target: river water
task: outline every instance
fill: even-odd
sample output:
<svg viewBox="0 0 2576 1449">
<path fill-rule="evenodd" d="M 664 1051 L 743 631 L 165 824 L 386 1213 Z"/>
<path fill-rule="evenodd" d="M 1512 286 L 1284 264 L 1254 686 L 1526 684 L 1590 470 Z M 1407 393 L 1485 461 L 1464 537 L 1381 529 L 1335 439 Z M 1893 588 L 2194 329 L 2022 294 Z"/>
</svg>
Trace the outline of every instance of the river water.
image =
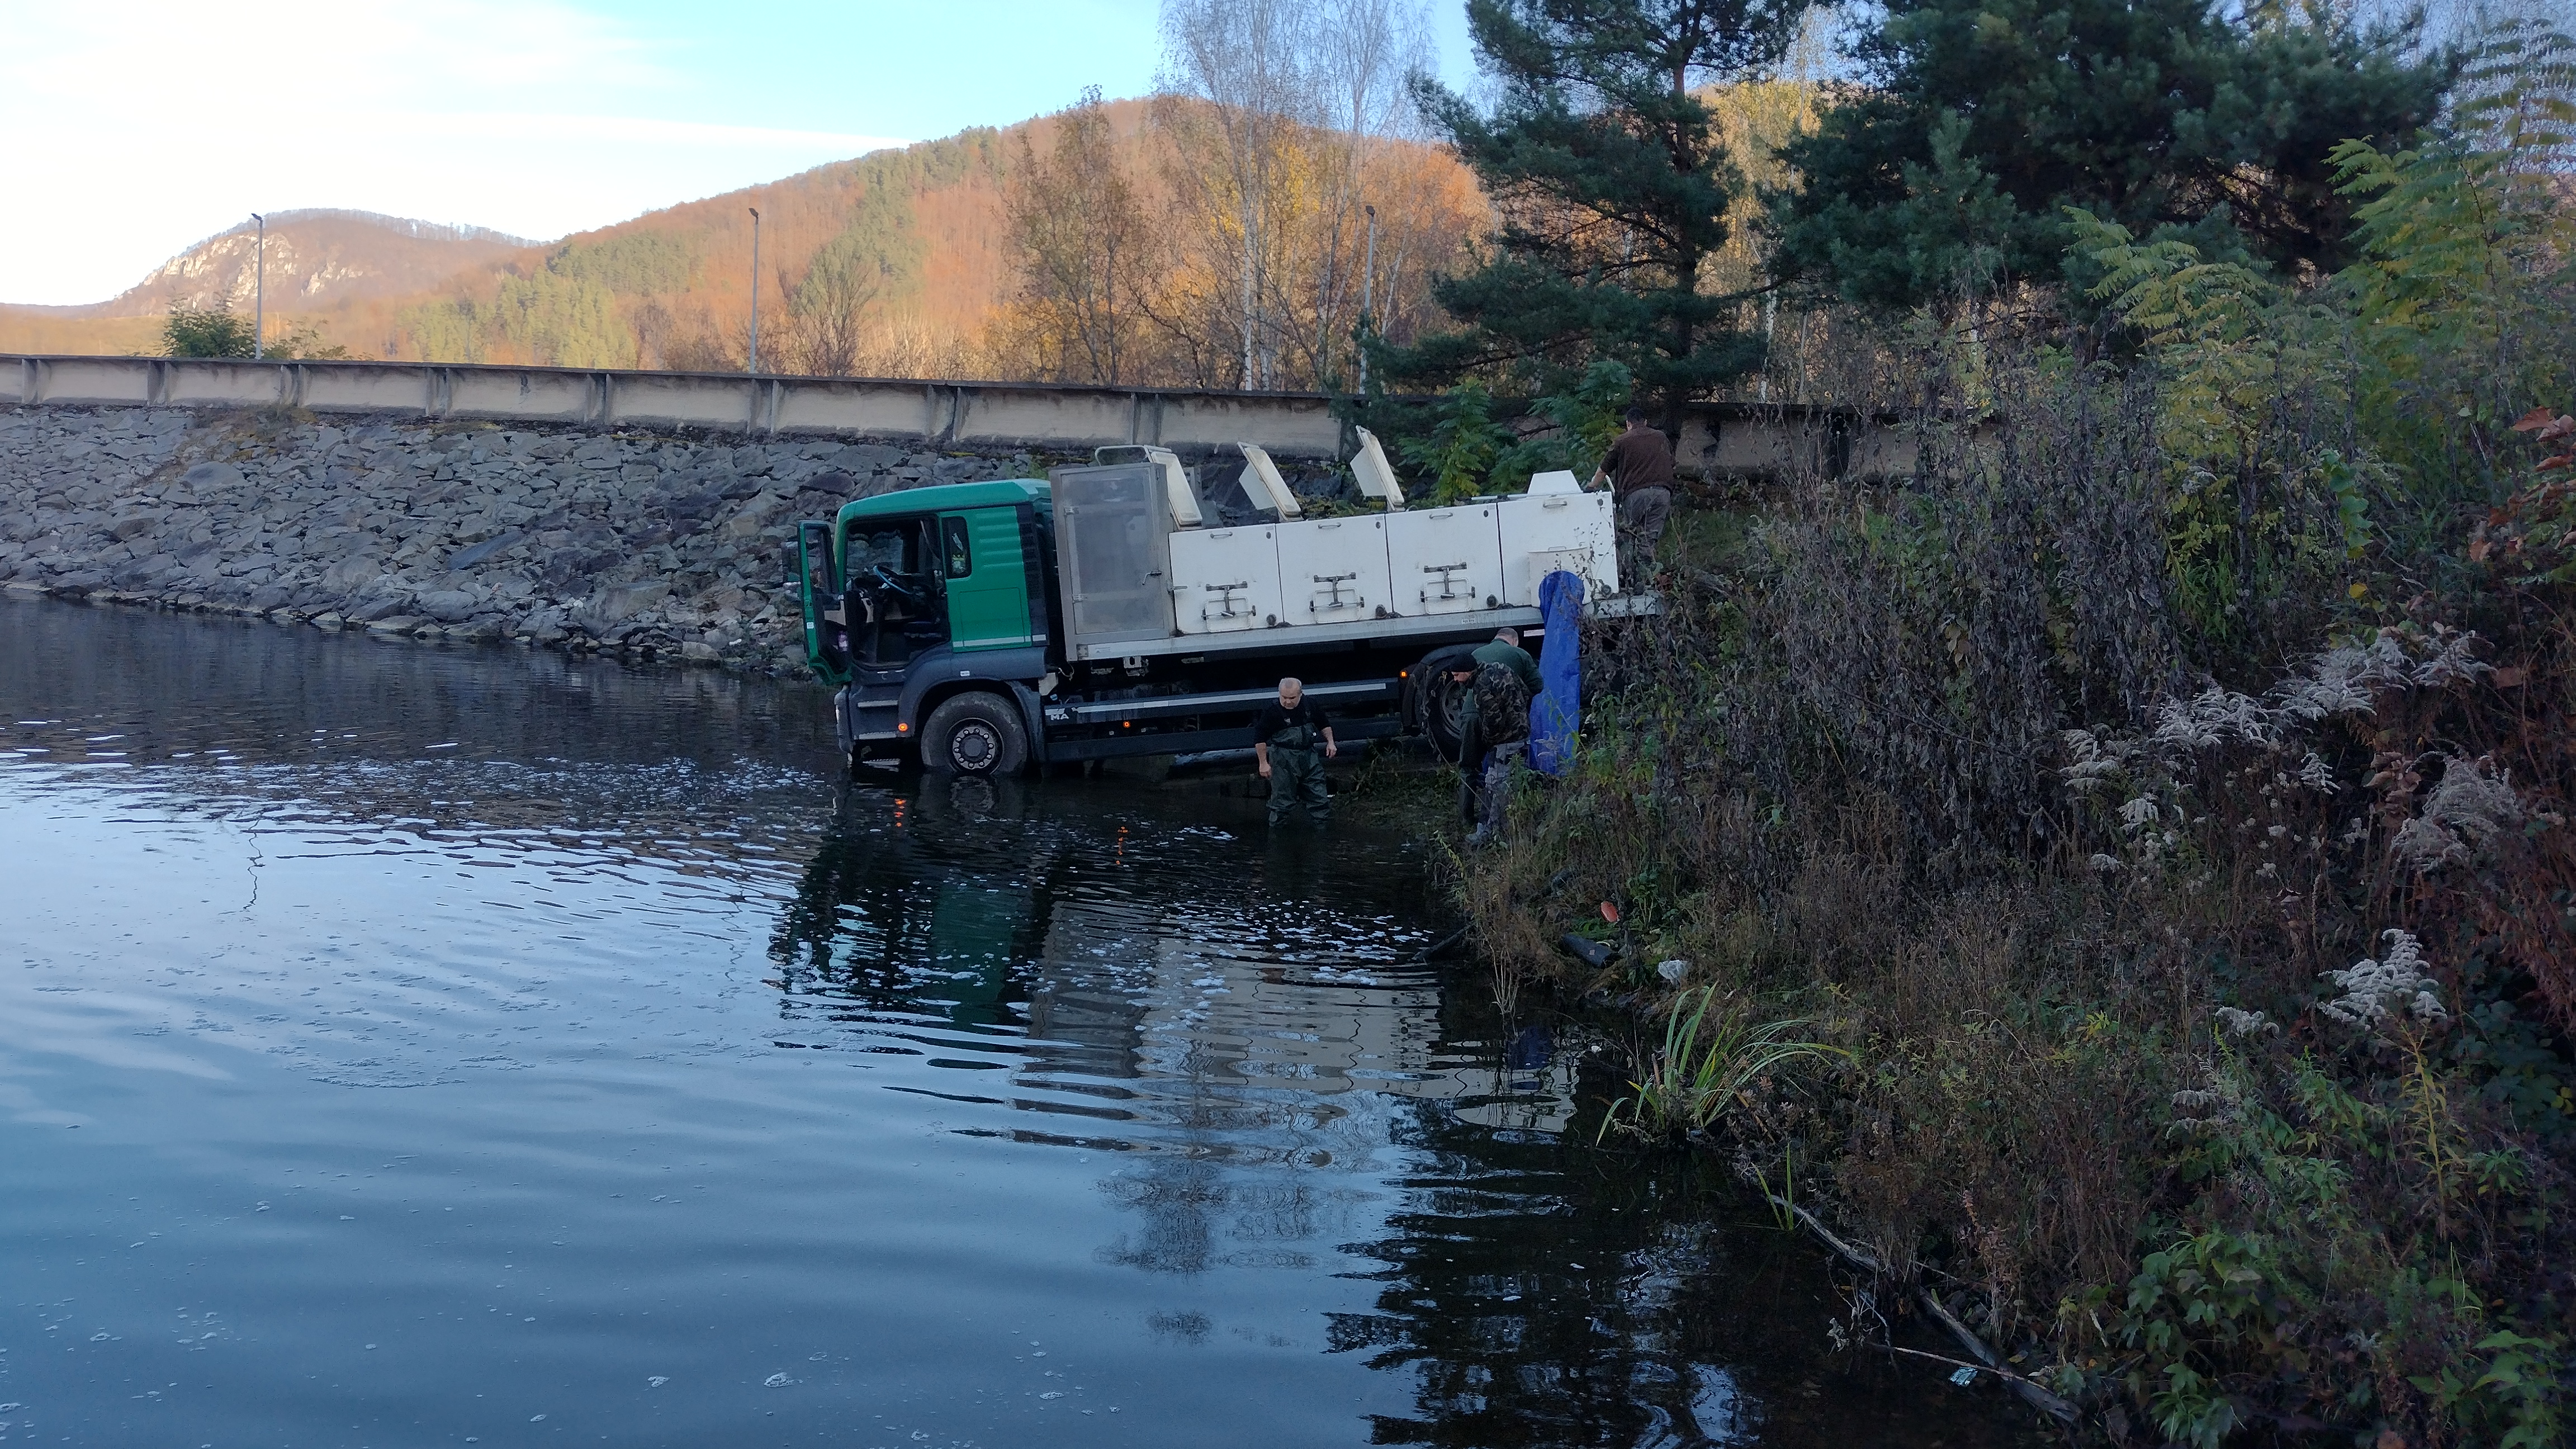
<svg viewBox="0 0 2576 1449">
<path fill-rule="evenodd" d="M 1565 1132 L 1594 1039 L 1568 1026 L 1500 1028 L 1477 981 L 1414 964 L 1442 929 L 1420 850 L 1395 833 L 1269 836 L 1246 803 L 1113 781 L 836 783 L 821 699 L 810 687 L 506 650 L 429 648 L 252 623 L 17 601 L 0 610 L 0 1441 L 111 1445 L 1121 1445 L 1988 1444 L 2019 1437 L 2019 1416 L 1932 1365 L 1827 1349 L 1837 1299 L 1820 1258 L 1687 1160 L 1605 1155 Z"/>
</svg>

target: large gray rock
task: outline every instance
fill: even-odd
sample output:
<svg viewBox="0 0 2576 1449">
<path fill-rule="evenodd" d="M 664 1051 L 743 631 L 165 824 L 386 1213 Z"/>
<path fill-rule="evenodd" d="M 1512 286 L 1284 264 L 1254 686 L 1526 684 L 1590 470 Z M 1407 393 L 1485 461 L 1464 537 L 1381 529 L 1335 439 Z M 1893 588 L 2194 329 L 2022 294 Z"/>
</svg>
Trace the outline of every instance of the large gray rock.
<svg viewBox="0 0 2576 1449">
<path fill-rule="evenodd" d="M 607 586 L 595 592 L 581 611 L 586 624 L 611 624 L 629 619 L 660 604 L 671 592 L 670 584 L 661 580 Z"/>
<path fill-rule="evenodd" d="M 381 563 L 371 554 L 361 553 L 346 557 L 331 565 L 322 577 L 321 583 L 324 588 L 346 593 L 359 590 L 379 577 L 382 571 Z"/>
<path fill-rule="evenodd" d="M 443 623 L 455 623 L 469 618 L 480 608 L 481 600 L 475 593 L 465 590 L 435 590 L 418 595 L 414 607 Z"/>
<path fill-rule="evenodd" d="M 470 569 L 495 557 L 524 540 L 526 536 L 523 530 L 511 529 L 454 553 L 448 560 L 448 567 L 452 572 Z"/>
</svg>

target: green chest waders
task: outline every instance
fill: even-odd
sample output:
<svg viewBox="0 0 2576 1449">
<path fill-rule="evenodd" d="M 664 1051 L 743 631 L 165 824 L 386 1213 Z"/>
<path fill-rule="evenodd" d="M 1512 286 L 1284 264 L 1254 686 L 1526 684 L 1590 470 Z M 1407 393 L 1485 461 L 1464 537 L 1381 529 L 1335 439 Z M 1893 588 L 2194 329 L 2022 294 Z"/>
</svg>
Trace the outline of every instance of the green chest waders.
<svg viewBox="0 0 2576 1449">
<path fill-rule="evenodd" d="M 1320 826 L 1325 821 L 1329 805 L 1316 729 L 1299 724 L 1280 731 L 1268 741 L 1272 775 L 1268 817 L 1271 824 L 1279 824 L 1292 804 L 1302 804 L 1313 822 Z"/>
</svg>

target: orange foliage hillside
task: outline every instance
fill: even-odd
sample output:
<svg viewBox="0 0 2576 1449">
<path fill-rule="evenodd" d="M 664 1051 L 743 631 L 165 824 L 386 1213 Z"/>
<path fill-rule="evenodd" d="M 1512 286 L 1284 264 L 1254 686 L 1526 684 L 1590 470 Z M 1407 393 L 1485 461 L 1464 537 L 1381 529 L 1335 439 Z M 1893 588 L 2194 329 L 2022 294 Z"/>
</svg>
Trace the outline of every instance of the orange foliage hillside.
<svg viewBox="0 0 2576 1449">
<path fill-rule="evenodd" d="M 746 363 L 752 288 L 752 208 L 759 208 L 762 370 L 793 371 L 817 355 L 859 374 L 970 377 L 1035 375 L 995 339 L 1020 282 L 1006 214 L 1013 169 L 1025 154 L 1047 154 L 1060 121 L 1048 117 L 865 155 L 724 195 L 688 202 L 548 244 L 350 213 L 303 213 L 271 220 L 266 311 L 271 344 L 308 354 L 338 348 L 358 358 L 630 368 L 739 369 Z M 249 309 L 249 236 L 236 230 L 193 247 L 113 302 L 78 308 L 0 307 L 0 352 L 133 354 L 158 351 L 158 319 L 173 304 Z M 1442 151 L 1405 147 L 1414 184 L 1378 203 L 1391 222 L 1425 211 L 1416 228 L 1461 238 L 1482 224 L 1481 203 L 1471 177 Z M 1148 102 L 1107 105 L 1123 164 L 1150 181 L 1169 163 L 1157 146 Z M 811 321 L 834 298 L 856 316 L 856 349 L 816 349 Z"/>
</svg>

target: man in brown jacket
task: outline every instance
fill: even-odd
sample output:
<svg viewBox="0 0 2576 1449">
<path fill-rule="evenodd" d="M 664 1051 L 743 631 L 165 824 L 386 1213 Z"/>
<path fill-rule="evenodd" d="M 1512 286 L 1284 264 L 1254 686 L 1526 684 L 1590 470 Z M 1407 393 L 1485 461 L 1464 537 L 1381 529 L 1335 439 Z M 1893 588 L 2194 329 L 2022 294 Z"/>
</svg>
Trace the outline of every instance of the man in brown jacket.
<svg viewBox="0 0 2576 1449">
<path fill-rule="evenodd" d="M 1646 409 L 1633 405 L 1625 411 L 1625 430 L 1613 443 L 1591 482 L 1596 488 L 1607 479 L 1614 488 L 1623 553 L 1622 580 L 1649 570 L 1671 511 L 1671 489 L 1675 479 L 1675 461 L 1670 442 L 1661 431 L 1649 426 Z"/>
</svg>

